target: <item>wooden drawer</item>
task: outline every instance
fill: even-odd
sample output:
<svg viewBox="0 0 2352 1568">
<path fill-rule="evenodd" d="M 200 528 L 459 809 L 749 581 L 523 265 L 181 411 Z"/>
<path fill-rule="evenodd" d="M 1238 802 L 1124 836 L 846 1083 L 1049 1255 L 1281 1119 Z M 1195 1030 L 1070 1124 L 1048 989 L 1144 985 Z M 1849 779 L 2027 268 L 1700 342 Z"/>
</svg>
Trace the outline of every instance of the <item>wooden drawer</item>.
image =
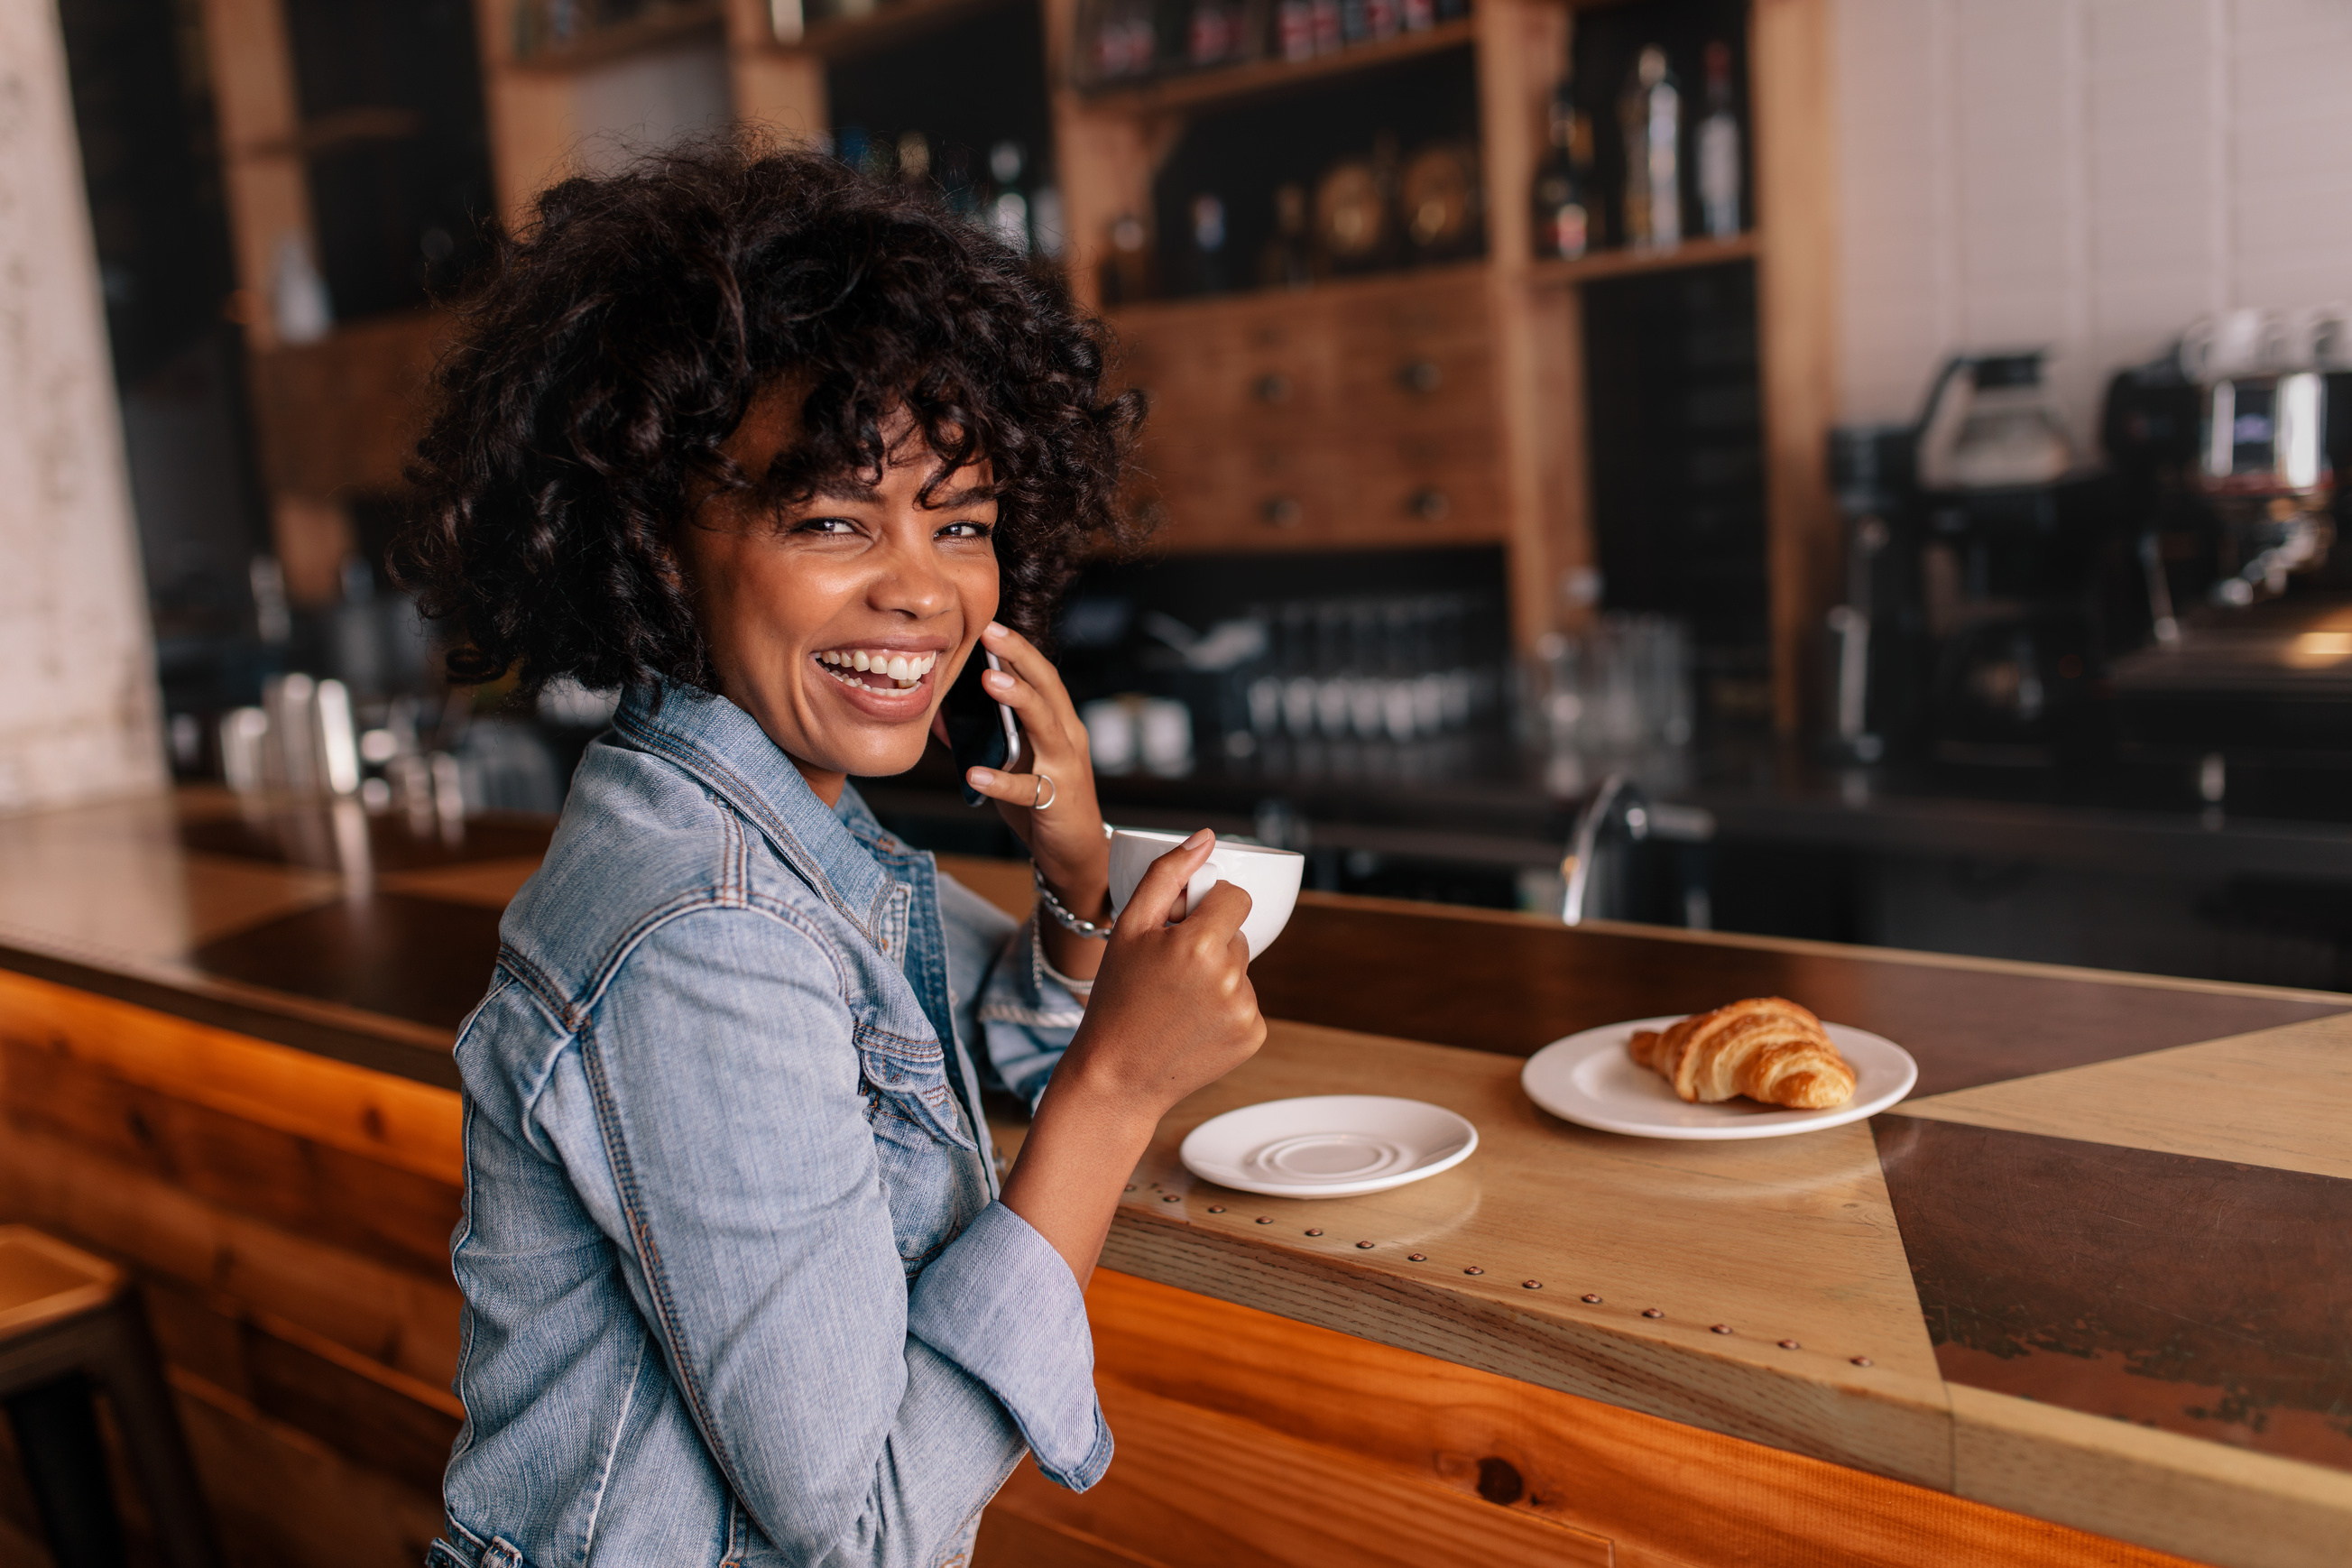
<svg viewBox="0 0 2352 1568">
<path fill-rule="evenodd" d="M 1240 305 L 1221 301 L 1181 308 L 1163 307 L 1140 321 L 1122 318 L 1118 329 L 1122 352 L 1117 368 L 1123 384 L 1142 388 L 1151 399 L 1151 426 L 1201 437 L 1262 426 L 1297 431 L 1312 429 L 1332 417 L 1337 345 L 1326 313 L 1286 314 L 1271 308 L 1272 301 L 1251 300 Z"/>
<path fill-rule="evenodd" d="M 1139 461 L 1165 518 L 1163 546 L 1192 551 L 1464 542 L 1503 537 L 1506 531 L 1484 272 L 1475 268 L 1339 285 L 1309 292 L 1144 307 L 1119 315 L 1120 374 L 1153 396 Z"/>
<path fill-rule="evenodd" d="M 1142 455 L 1150 482 L 1165 515 L 1160 545 L 1180 551 L 1465 542 L 1502 538 L 1507 531 L 1495 436 L 1484 427 L 1464 431 L 1287 442 L 1265 437 L 1214 444 L 1152 439 Z"/>
</svg>

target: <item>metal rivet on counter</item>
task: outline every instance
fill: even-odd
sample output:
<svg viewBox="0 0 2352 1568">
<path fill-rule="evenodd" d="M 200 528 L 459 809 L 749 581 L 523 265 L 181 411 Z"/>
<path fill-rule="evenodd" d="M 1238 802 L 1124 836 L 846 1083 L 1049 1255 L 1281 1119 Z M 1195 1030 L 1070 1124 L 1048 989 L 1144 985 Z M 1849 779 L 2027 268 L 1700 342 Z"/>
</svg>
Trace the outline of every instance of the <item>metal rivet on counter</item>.
<svg viewBox="0 0 2352 1568">
<path fill-rule="evenodd" d="M 1372 1249 L 1377 1245 L 1370 1241 L 1360 1241 L 1354 1245 L 1359 1249 Z"/>
<path fill-rule="evenodd" d="M 1523 1281 L 1523 1289 L 1537 1290 L 1544 1289 L 1541 1281 L 1531 1279 Z"/>
<path fill-rule="evenodd" d="M 1270 1225 L 1274 1223 L 1274 1219 L 1270 1216 L 1260 1216 L 1255 1222 L 1259 1225 Z"/>
<path fill-rule="evenodd" d="M 1160 1201 L 1164 1203 L 1175 1203 L 1181 1201 L 1181 1195 L 1172 1194 L 1163 1195 Z"/>
<path fill-rule="evenodd" d="M 1711 1326 L 1711 1331 L 1722 1335 L 1730 1335 L 1735 1331 L 1729 1325 L 1718 1323 Z"/>
<path fill-rule="evenodd" d="M 1583 1302 L 1589 1304 L 1601 1304 L 1603 1299 L 1600 1295 L 1588 1293 L 1580 1298 Z"/>
<path fill-rule="evenodd" d="M 1426 1261 L 1426 1255 L 1420 1253 L 1408 1254 L 1408 1261 Z"/>
<path fill-rule="evenodd" d="M 1465 1275 L 1474 1276 L 1483 1275 L 1484 1271 L 1482 1268 L 1471 1267 L 1462 1270 Z"/>
<path fill-rule="evenodd" d="M 1221 1214 L 1226 1212 L 1224 1205 L 1210 1205 L 1206 1212 L 1213 1214 Z"/>
<path fill-rule="evenodd" d="M 1801 1348 L 1800 1342 L 1791 1339 L 1785 1339 L 1778 1342 L 1779 1347 L 1787 1350 L 1797 1350 Z"/>
<path fill-rule="evenodd" d="M 1664 1315 L 1661 1310 L 1653 1308 L 1643 1310 L 1642 1314 L 1644 1318 L 1653 1319 L 1662 1319 Z"/>
<path fill-rule="evenodd" d="M 1320 1237 L 1325 1234 L 1322 1228 L 1317 1227 L 1311 1227 L 1304 1231 L 1305 1235 L 1311 1237 Z"/>
<path fill-rule="evenodd" d="M 1872 1359 L 1866 1356 L 1857 1356 L 1851 1359 L 1853 1365 L 1866 1368 L 1874 1365 Z"/>
<path fill-rule="evenodd" d="M 1134 1184 L 1130 1184 L 1124 1186 L 1124 1191 L 1128 1193 L 1134 1193 L 1137 1189 Z"/>
</svg>

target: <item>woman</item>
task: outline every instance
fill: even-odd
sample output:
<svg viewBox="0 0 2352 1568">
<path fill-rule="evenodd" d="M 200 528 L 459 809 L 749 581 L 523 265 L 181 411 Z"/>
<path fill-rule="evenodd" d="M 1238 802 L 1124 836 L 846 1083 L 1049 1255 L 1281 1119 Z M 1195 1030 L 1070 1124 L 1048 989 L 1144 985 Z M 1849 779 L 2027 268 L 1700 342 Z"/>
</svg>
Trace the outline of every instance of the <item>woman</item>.
<svg viewBox="0 0 2352 1568">
<path fill-rule="evenodd" d="M 1034 638 L 1080 545 L 1115 535 L 1111 499 L 1139 409 L 1101 391 L 1097 332 L 1008 250 L 931 205 L 815 156 L 716 147 L 555 187 L 467 314 L 416 476 L 430 504 L 404 556 L 426 606 L 463 635 L 454 677 L 572 678 L 625 694 L 614 725 L 581 763 L 547 860 L 506 913 L 491 990 L 461 1032 L 467 1187 L 452 1259 L 467 1304 L 457 1388 L 468 1414 L 447 1471 L 438 1565 L 963 1563 L 982 1507 L 1025 1450 L 1062 1485 L 1091 1486 L 1109 1462 L 1081 1294 L 1125 1182 L 1165 1110 L 1251 1055 L 1264 1036 L 1237 932 L 1247 896 L 1222 885 L 1180 924 L 1166 921 L 1210 846 L 1205 833 L 1157 864 L 1110 935 L 1105 842 L 1080 721 Z M 970 773 L 1031 848 L 1045 912 L 1018 929 L 879 826 L 845 780 L 908 770 L 933 733 L 942 691 L 982 647 L 1007 667 L 986 679 L 1034 742 L 1034 772 Z M 1031 1132 L 1000 1186 L 978 1095 L 1000 1081 L 1034 1100 Z"/>
</svg>

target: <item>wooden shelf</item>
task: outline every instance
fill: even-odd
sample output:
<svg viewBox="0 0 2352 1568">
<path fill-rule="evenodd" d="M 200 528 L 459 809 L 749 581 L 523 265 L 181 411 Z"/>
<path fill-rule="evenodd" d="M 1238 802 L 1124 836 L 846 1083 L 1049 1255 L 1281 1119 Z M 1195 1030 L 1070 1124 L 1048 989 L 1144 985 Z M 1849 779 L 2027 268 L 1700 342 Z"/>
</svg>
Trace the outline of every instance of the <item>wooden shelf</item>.
<svg viewBox="0 0 2352 1568">
<path fill-rule="evenodd" d="M 1483 275 L 1490 263 L 1486 257 L 1472 257 L 1324 279 L 1305 289 L 1294 289 L 1279 286 L 1264 286 L 1210 294 L 1166 297 L 1135 300 L 1104 309 L 1102 314 L 1114 323 L 1137 318 L 1138 313 L 1215 310 L 1221 307 L 1246 307 L 1284 300 L 1300 303 L 1380 294 L 1409 282 L 1443 286 L 1467 277 Z"/>
<path fill-rule="evenodd" d="M 1759 253 L 1759 235 L 1751 230 L 1728 239 L 1696 239 L 1665 250 L 1622 248 L 1601 251 L 1573 260 L 1546 260 L 1532 264 L 1528 281 L 1538 287 L 1567 287 L 1621 276 L 1685 269 L 1754 258 Z"/>
<path fill-rule="evenodd" d="M 1475 36 L 1475 18 L 1465 17 L 1438 25 L 1427 30 L 1358 45 L 1304 61 L 1269 59 L 1244 65 L 1206 69 L 1129 87 L 1108 87 L 1082 93 L 1080 101 L 1090 110 L 1142 114 L 1192 110 L 1284 92 L 1341 74 L 1471 45 Z"/>
<path fill-rule="evenodd" d="M 726 18 L 725 0 L 679 0 L 624 22 L 585 32 L 569 42 L 507 61 L 505 68 L 520 72 L 568 73 L 706 37 L 712 41 L 724 40 Z"/>
<path fill-rule="evenodd" d="M 899 47 L 934 29 L 980 13 L 1008 8 L 1018 0 L 883 0 L 873 14 L 862 17 L 824 19 L 808 25 L 800 39 L 789 42 L 778 39 L 771 47 L 788 53 L 816 55 L 829 59 L 846 58 Z"/>
</svg>

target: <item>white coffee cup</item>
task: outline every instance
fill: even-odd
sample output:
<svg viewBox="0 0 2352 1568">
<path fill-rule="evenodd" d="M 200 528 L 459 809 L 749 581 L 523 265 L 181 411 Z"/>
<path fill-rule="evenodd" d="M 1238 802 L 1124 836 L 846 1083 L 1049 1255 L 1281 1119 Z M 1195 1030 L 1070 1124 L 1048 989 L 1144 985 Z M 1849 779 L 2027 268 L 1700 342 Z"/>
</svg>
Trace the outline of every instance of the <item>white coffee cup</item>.
<svg viewBox="0 0 2352 1568">
<path fill-rule="evenodd" d="M 1250 895 L 1253 907 L 1240 928 L 1253 959 L 1264 952 L 1283 930 L 1296 905 L 1303 877 L 1304 857 L 1297 852 L 1220 840 L 1188 884 L 1183 900 L 1173 914 L 1180 915 L 1194 908 L 1220 880 L 1233 883 Z M 1110 844 L 1110 888 L 1114 912 L 1122 911 L 1152 863 L 1184 842 L 1188 835 L 1137 829 L 1118 829 Z"/>
</svg>

